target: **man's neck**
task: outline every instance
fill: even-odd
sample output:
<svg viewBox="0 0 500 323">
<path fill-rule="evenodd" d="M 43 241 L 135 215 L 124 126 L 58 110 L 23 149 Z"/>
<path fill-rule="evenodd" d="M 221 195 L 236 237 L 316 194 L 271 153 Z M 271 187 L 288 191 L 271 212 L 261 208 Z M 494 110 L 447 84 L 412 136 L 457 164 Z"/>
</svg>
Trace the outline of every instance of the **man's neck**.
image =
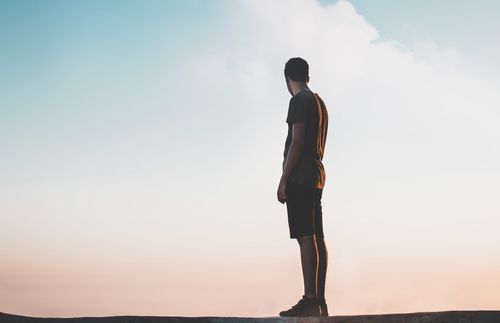
<svg viewBox="0 0 500 323">
<path fill-rule="evenodd" d="M 295 91 L 294 96 L 299 93 L 303 91 L 311 91 L 307 86 L 306 87 L 300 88 Z"/>
</svg>

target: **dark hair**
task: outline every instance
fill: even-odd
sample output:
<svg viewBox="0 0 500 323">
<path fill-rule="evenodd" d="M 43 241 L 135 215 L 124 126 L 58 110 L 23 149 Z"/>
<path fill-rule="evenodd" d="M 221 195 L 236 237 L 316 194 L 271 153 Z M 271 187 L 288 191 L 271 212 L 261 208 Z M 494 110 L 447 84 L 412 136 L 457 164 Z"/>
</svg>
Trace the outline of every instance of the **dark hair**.
<svg viewBox="0 0 500 323">
<path fill-rule="evenodd" d="M 302 81 L 306 82 L 308 78 L 309 70 L 309 66 L 307 62 L 303 59 L 299 57 L 296 57 L 289 59 L 285 65 L 284 74 L 292 80 L 295 81 Z"/>
</svg>

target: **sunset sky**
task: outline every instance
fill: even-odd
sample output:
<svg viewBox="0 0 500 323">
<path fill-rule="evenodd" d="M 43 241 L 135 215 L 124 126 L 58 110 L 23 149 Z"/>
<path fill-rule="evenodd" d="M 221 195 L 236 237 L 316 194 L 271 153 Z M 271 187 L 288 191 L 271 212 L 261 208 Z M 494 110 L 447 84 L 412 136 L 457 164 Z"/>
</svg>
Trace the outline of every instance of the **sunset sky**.
<svg viewBox="0 0 500 323">
<path fill-rule="evenodd" d="M 287 129 L 286 116 L 290 97 L 282 74 L 288 58 L 301 56 L 310 64 L 310 88 L 324 98 L 330 118 L 324 159 L 326 182 L 322 200 L 325 238 L 329 254 L 326 294 L 330 315 L 345 315 L 481 309 L 500 310 L 500 171 L 500 26 L 498 1 L 298 0 L 130 1 L 0 0 L 0 312 L 43 317 L 138 315 L 187 316 L 276 316 L 302 298 L 303 286 L 298 243 L 289 237 L 286 207 L 276 199 Z"/>
</svg>

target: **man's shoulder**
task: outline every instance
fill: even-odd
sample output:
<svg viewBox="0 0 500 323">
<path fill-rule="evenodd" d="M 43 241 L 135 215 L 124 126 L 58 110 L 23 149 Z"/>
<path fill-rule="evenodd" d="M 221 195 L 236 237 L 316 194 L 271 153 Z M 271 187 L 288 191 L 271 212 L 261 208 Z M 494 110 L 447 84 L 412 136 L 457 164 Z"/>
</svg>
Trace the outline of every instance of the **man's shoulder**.
<svg viewBox="0 0 500 323">
<path fill-rule="evenodd" d="M 301 91 L 292 97 L 290 102 L 293 104 L 297 104 L 306 105 L 310 104 L 316 100 L 315 95 L 316 94 L 310 91 Z"/>
<path fill-rule="evenodd" d="M 308 90 L 303 90 L 299 92 L 294 95 L 293 98 L 298 97 L 313 97 L 313 96 L 318 93 L 316 93 L 312 91 Z"/>
</svg>

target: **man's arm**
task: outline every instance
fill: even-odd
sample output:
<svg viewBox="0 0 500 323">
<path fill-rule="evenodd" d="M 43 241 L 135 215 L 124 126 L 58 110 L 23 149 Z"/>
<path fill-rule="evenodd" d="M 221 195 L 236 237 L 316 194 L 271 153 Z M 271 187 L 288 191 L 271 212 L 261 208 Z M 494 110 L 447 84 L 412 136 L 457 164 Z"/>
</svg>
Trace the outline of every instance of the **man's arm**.
<svg viewBox="0 0 500 323">
<path fill-rule="evenodd" d="M 305 139 L 305 123 L 303 122 L 292 123 L 292 141 L 289 148 L 283 169 L 283 173 L 280 181 L 286 181 L 289 177 L 291 172 L 297 164 L 303 151 Z"/>
</svg>

